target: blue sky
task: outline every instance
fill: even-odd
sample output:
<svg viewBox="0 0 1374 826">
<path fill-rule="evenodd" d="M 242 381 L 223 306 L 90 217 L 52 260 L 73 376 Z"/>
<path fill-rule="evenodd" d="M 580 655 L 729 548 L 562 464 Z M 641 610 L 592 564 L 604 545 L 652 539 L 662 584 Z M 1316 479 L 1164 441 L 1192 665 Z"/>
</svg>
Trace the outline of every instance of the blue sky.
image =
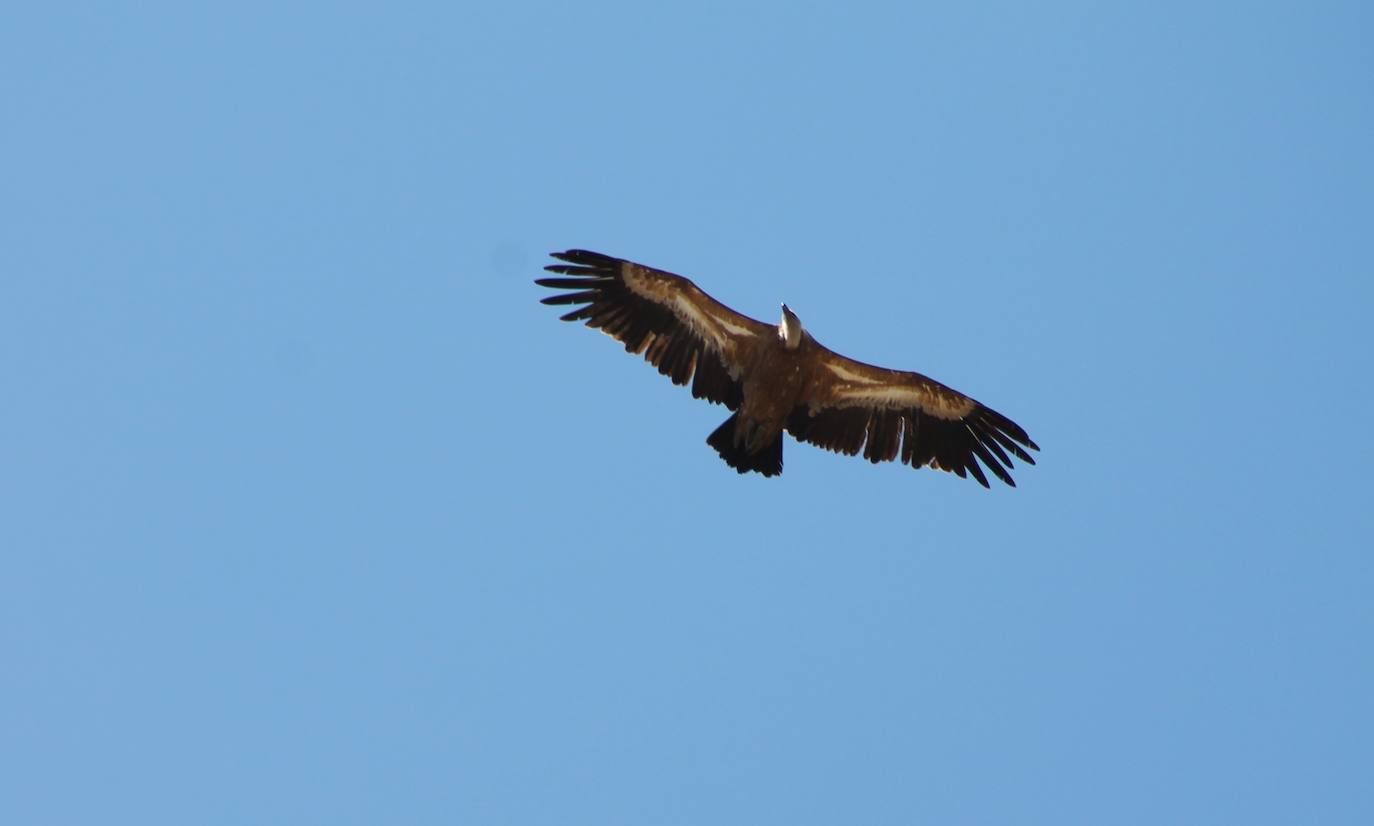
<svg viewBox="0 0 1374 826">
<path fill-rule="evenodd" d="M 1374 819 L 1374 681 L 1369 438 L 1374 97 L 1370 10 L 1362 3 L 515 4 L 51 4 L 10 11 L 0 31 L 0 379 L 7 390 L 0 412 L 0 821 L 25 824 L 154 823 L 1367 823 Z M 772 322 L 785 300 L 824 343 L 862 360 L 925 372 L 1011 415 L 1044 447 L 1013 491 L 788 444 L 782 478 L 737 477 L 703 442 L 726 414 L 673 386 L 599 334 L 558 321 L 533 284 L 548 251 L 577 245 L 685 273 L 731 307 Z"/>
</svg>

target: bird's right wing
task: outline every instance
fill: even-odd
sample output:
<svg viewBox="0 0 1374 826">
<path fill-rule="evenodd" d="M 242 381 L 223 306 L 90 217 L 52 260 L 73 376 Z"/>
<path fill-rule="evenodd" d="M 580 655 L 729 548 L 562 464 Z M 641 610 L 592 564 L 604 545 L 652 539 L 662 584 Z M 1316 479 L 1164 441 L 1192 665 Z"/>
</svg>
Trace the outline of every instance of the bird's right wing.
<svg viewBox="0 0 1374 826">
<path fill-rule="evenodd" d="M 736 409 L 742 398 L 741 375 L 757 342 L 777 332 L 773 326 L 741 314 L 720 303 L 684 277 L 590 251 L 576 249 L 551 255 L 564 263 L 544 268 L 563 277 L 536 279 L 537 285 L 571 291 L 544 298 L 541 303 L 555 305 L 584 305 L 562 316 L 563 321 L 584 321 L 625 344 L 626 351 L 643 356 L 679 386 L 692 382 L 692 395 Z"/>
</svg>

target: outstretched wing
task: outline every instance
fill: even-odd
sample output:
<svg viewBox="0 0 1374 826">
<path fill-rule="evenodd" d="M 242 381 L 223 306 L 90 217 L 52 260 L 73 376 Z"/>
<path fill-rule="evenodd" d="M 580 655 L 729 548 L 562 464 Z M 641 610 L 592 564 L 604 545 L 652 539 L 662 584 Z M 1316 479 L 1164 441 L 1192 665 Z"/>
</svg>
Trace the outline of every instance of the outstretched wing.
<svg viewBox="0 0 1374 826">
<path fill-rule="evenodd" d="M 816 344 L 819 355 L 808 395 L 789 417 L 787 429 L 796 438 L 833 451 L 855 456 L 860 452 L 873 463 L 898 459 L 915 467 L 929 466 L 965 477 L 969 473 L 986 488 L 989 484 L 979 462 L 1007 485 L 1016 486 L 1011 476 L 1012 456 L 1033 465 L 1034 461 L 1025 448 L 1040 450 L 1019 425 L 975 400 L 919 373 L 890 370 L 852 360 Z"/>
<path fill-rule="evenodd" d="M 625 344 L 627 352 L 640 353 L 678 386 L 692 382 L 692 395 L 736 409 L 741 401 L 741 375 L 756 342 L 776 333 L 774 327 L 738 313 L 710 297 L 687 278 L 597 253 L 577 249 L 551 255 L 567 263 L 545 266 L 546 270 L 566 277 L 536 279 L 537 285 L 571 291 L 544 298 L 541 303 L 555 305 L 583 305 L 560 317 L 567 322 L 584 320 L 589 327 L 598 328 Z"/>
</svg>

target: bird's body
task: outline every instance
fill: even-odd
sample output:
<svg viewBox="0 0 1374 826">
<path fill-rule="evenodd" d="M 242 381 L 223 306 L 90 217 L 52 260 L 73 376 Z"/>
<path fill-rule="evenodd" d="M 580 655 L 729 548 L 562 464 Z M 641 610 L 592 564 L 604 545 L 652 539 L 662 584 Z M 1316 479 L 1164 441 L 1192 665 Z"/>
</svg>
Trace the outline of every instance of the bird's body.
<svg viewBox="0 0 1374 826">
<path fill-rule="evenodd" d="M 973 477 L 986 487 L 988 483 L 979 462 L 1010 486 L 1010 454 L 1033 464 L 1023 447 L 1039 449 L 1019 426 L 976 401 L 920 374 L 886 369 L 848 359 L 819 344 L 784 304 L 782 322 L 775 327 L 728 309 L 682 277 L 583 249 L 553 254 L 566 263 L 545 268 L 566 277 L 537 279 L 540 285 L 575 291 L 548 297 L 543 303 L 585 305 L 563 316 L 564 320 L 582 320 L 623 342 L 629 352 L 641 354 L 677 384 L 691 383 L 694 396 L 725 405 L 735 412 L 706 440 L 739 473 L 754 471 L 770 476 L 781 473 L 783 432 L 825 448 L 878 462 L 898 459 L 915 467 L 929 466 Z"/>
<path fill-rule="evenodd" d="M 779 436 L 785 425 L 788 416 L 801 399 L 809 377 L 806 359 L 811 348 L 805 337 L 797 347 L 789 349 L 781 338 L 764 337 L 757 344 L 744 370 L 743 395 L 738 414 L 740 425 L 737 429 L 737 441 L 743 440 L 747 449 L 751 451 Z"/>
</svg>

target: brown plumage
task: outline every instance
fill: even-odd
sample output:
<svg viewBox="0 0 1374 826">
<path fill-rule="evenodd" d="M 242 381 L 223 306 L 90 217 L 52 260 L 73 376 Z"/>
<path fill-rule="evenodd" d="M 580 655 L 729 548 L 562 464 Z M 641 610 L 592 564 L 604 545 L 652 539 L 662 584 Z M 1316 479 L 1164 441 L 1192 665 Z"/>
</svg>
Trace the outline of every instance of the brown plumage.
<svg viewBox="0 0 1374 826">
<path fill-rule="evenodd" d="M 818 343 L 784 304 L 782 324 L 775 326 L 744 316 L 719 303 L 686 278 L 594 252 L 573 249 L 552 256 L 564 262 L 544 268 L 563 277 L 536 279 L 538 285 L 567 291 L 541 300 L 551 305 L 581 305 L 561 317 L 567 321 L 583 321 L 624 343 L 628 352 L 641 354 L 677 385 L 691 384 L 693 396 L 722 404 L 735 412 L 706 439 L 734 469 L 771 476 L 782 472 L 782 433 L 835 452 L 863 456 L 874 463 L 898 459 L 914 467 L 930 466 L 989 485 L 984 468 L 1012 487 L 1012 457 L 1035 464 L 1026 449 L 1039 449 L 1020 426 L 977 401 L 921 374 L 887 369 L 845 358 Z"/>
</svg>

